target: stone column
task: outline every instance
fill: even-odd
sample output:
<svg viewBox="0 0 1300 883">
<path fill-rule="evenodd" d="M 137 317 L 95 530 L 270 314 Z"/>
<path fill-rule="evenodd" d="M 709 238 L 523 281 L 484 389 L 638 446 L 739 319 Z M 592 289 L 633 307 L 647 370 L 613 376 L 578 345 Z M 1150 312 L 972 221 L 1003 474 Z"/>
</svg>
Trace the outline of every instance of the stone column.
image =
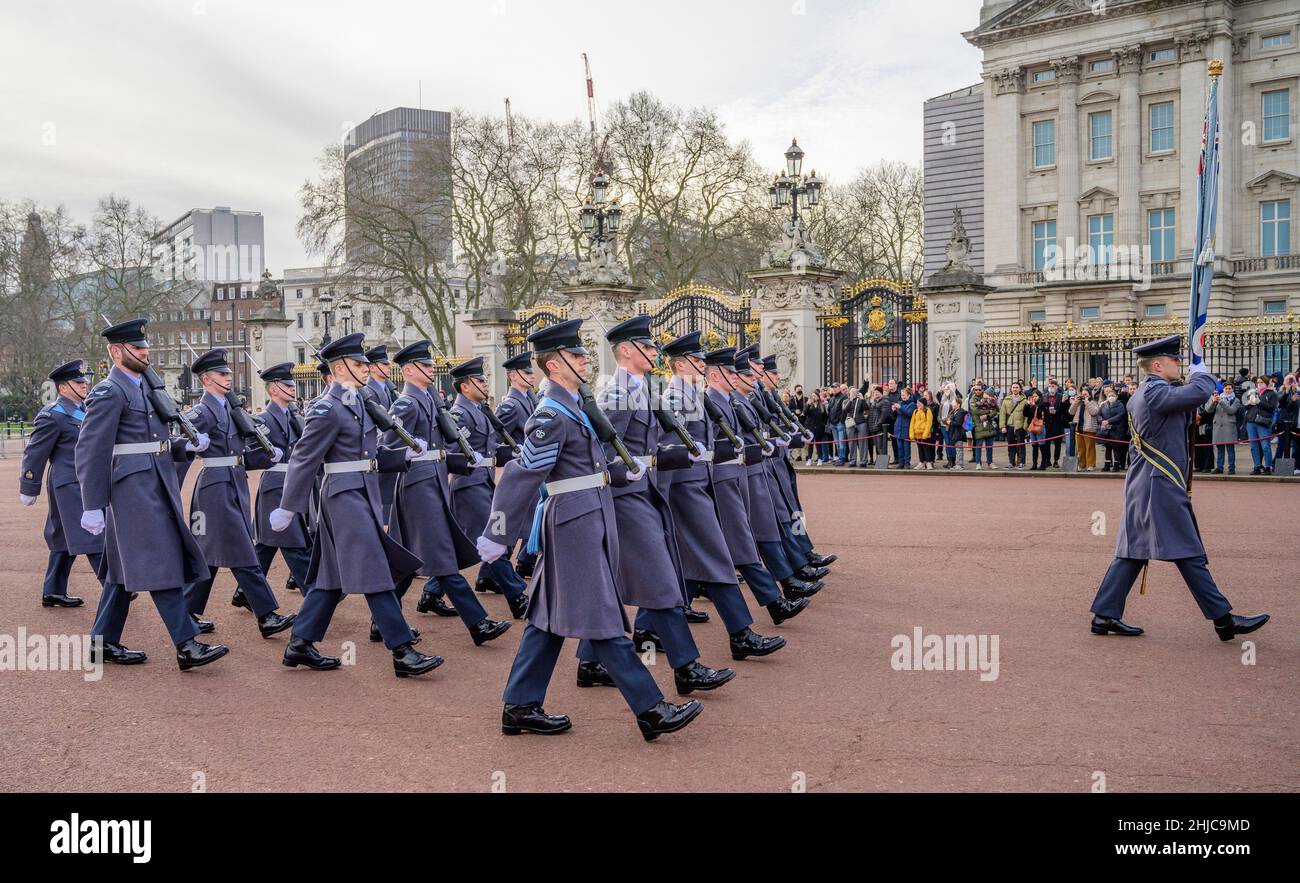
<svg viewBox="0 0 1300 883">
<path fill-rule="evenodd" d="M 994 288 L 982 284 L 978 279 L 945 281 L 939 273 L 921 290 L 928 302 L 927 337 L 927 377 L 932 389 L 952 380 L 964 394 L 975 374 L 976 345 L 984 324 L 983 303 L 986 296 Z"/>
<path fill-rule="evenodd" d="M 1079 222 L 1080 166 L 1081 157 L 1088 148 L 1085 138 L 1081 137 L 1079 127 L 1078 90 L 1080 62 L 1076 55 L 1052 61 L 1058 85 L 1059 104 L 1056 158 L 1057 162 L 1058 192 L 1057 241 L 1062 259 L 1057 269 L 1071 279 L 1076 259 L 1076 249 L 1087 244 L 1086 236 L 1081 239 Z"/>
<path fill-rule="evenodd" d="M 992 273 L 1011 275 L 1031 267 L 1032 261 L 1022 259 L 1022 222 L 1019 198 L 1027 165 L 1021 145 L 1023 135 L 1020 114 L 1020 97 L 1024 89 L 1024 69 L 1016 67 L 986 74 L 985 100 L 988 108 L 985 131 L 984 172 L 984 213 L 987 235 L 985 241 L 985 267 Z"/>
<path fill-rule="evenodd" d="M 500 365 L 509 357 L 506 336 L 511 326 L 516 320 L 515 311 L 501 307 L 489 307 L 476 310 L 465 323 L 473 332 L 473 356 L 482 356 L 490 394 L 495 403 L 501 402 L 507 391 L 506 371 Z"/>
<path fill-rule="evenodd" d="M 251 377 L 249 410 L 254 413 L 264 407 L 268 401 L 265 386 L 256 375 L 257 371 L 279 363 L 295 361 L 292 351 L 288 330 L 295 321 L 285 317 L 276 309 L 264 308 L 245 321 L 248 338 L 247 347 L 253 361 L 253 373 Z"/>
<path fill-rule="evenodd" d="M 560 290 L 569 302 L 569 315 L 571 319 L 583 318 L 581 337 L 590 353 L 591 363 L 589 376 L 593 386 L 600 377 L 612 374 L 615 367 L 611 348 L 605 338 L 606 329 L 635 315 L 637 301 L 642 297 L 645 288 L 638 286 L 576 285 Z"/>
<path fill-rule="evenodd" d="M 817 322 L 817 309 L 835 302 L 840 296 L 838 281 L 842 273 L 835 269 L 810 267 L 799 270 L 788 267 L 755 270 L 745 274 L 757 285 L 756 306 L 761 312 L 761 354 L 776 354 L 781 375 L 789 386 L 802 385 L 806 391 L 822 385 L 822 341 Z"/>
<path fill-rule="evenodd" d="M 1144 130 L 1139 95 L 1139 77 L 1143 47 L 1139 44 L 1125 46 L 1112 52 L 1120 78 L 1120 98 L 1117 124 L 1118 212 L 1115 240 L 1116 245 L 1139 249 L 1139 254 L 1144 253 L 1146 242 L 1145 229 L 1140 212 L 1139 180 L 1142 157 L 1142 134 Z M 1131 257 L 1131 263 L 1136 266 L 1136 259 Z"/>
</svg>

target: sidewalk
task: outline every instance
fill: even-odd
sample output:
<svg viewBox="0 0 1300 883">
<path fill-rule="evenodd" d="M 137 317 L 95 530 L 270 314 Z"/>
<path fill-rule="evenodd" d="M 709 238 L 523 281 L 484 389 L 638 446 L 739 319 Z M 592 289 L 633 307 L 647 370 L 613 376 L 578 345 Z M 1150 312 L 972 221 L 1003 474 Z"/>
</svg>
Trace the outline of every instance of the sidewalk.
<svg viewBox="0 0 1300 883">
<path fill-rule="evenodd" d="M 833 466 L 829 465 L 811 466 L 796 461 L 795 468 L 799 474 L 835 474 L 888 475 L 946 476 L 990 478 L 1006 477 L 1011 478 L 1057 478 L 1115 480 L 1122 480 L 1126 473 L 1120 472 L 1066 472 L 1060 469 L 1049 469 L 1045 471 L 1034 471 L 1028 468 L 1012 470 L 1001 465 L 977 471 L 972 464 L 967 464 L 964 470 L 944 469 L 939 463 L 934 470 L 919 470 L 912 468 L 901 470 L 893 466 L 888 469 Z M 1247 467 L 1243 475 L 1240 466 L 1236 475 L 1196 473 L 1193 477 L 1193 484 L 1204 481 L 1300 483 L 1300 475 L 1292 476 L 1265 475 L 1253 476 L 1248 474 L 1251 467 Z"/>
</svg>

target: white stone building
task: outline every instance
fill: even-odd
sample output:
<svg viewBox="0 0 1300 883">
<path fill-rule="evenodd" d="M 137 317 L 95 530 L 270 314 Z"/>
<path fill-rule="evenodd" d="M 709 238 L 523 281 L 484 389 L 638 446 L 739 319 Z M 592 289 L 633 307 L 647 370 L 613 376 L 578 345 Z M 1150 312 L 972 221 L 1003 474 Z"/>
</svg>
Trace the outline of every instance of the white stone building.
<svg viewBox="0 0 1300 883">
<path fill-rule="evenodd" d="M 1300 110 L 1300 3 L 1288 0 L 984 0 L 979 25 L 964 36 L 983 51 L 984 115 L 983 273 L 992 290 L 983 302 L 985 329 L 1186 318 L 1195 227 L 1197 173 L 1211 59 L 1220 59 L 1221 187 L 1211 318 L 1284 317 L 1300 310 L 1300 230 L 1294 222 L 1300 207 L 1300 150 L 1296 121 Z"/>
</svg>

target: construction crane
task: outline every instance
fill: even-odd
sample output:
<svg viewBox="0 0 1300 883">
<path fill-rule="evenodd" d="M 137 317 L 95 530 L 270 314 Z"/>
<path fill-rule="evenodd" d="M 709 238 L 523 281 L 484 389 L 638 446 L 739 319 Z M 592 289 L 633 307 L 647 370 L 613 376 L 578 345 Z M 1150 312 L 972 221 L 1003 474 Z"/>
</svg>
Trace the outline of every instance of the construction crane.
<svg viewBox="0 0 1300 883">
<path fill-rule="evenodd" d="M 583 52 L 582 56 L 585 72 L 587 97 L 590 126 L 593 175 L 604 169 L 605 164 L 604 159 L 605 149 L 608 138 L 608 132 L 603 140 L 598 140 L 596 116 L 596 106 L 594 96 L 594 83 L 587 54 Z"/>
</svg>

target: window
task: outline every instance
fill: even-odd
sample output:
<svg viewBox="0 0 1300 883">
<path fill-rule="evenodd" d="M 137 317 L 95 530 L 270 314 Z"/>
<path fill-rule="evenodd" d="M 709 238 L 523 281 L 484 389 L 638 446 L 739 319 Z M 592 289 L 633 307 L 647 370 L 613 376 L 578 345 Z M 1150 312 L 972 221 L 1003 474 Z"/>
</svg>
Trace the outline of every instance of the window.
<svg viewBox="0 0 1300 883">
<path fill-rule="evenodd" d="M 1261 255 L 1266 257 L 1290 254 L 1289 232 L 1290 228 L 1290 199 L 1261 202 Z"/>
<path fill-rule="evenodd" d="M 1035 168 L 1049 167 L 1055 165 L 1056 159 L 1055 130 L 1055 120 L 1046 120 L 1033 123 L 1033 164 Z"/>
<path fill-rule="evenodd" d="M 1112 111 L 1103 111 L 1089 114 L 1090 159 L 1095 160 L 1111 159 L 1113 155 L 1112 142 Z"/>
<path fill-rule="evenodd" d="M 1105 264 L 1111 262 L 1113 253 L 1114 214 L 1106 214 L 1092 215 L 1088 217 L 1088 237 L 1091 262 L 1098 264 Z"/>
<path fill-rule="evenodd" d="M 299 329 L 304 329 L 304 313 L 298 312 L 296 315 L 296 327 Z"/>
<path fill-rule="evenodd" d="M 1263 142 L 1286 140 L 1290 137 L 1289 106 L 1289 88 L 1263 92 Z"/>
<path fill-rule="evenodd" d="M 319 327 L 320 318 L 320 314 L 314 312 L 312 315 L 312 328 L 314 329 Z"/>
<path fill-rule="evenodd" d="M 1030 310 L 1027 315 L 1028 321 L 1031 323 L 1042 323 L 1046 321 L 1046 310 Z"/>
<path fill-rule="evenodd" d="M 1151 52 L 1149 58 L 1151 62 L 1156 63 L 1167 62 L 1175 60 L 1175 49 L 1171 47 L 1155 50 Z"/>
<path fill-rule="evenodd" d="M 1268 345 L 1263 347 L 1264 351 L 1264 374 L 1271 374 L 1279 373 L 1284 374 L 1291 370 L 1291 347 L 1283 345 Z"/>
<path fill-rule="evenodd" d="M 1149 108 L 1149 150 L 1153 153 L 1172 151 L 1175 145 L 1174 140 L 1174 103 L 1170 101 L 1151 104 Z"/>
<path fill-rule="evenodd" d="M 371 325 L 372 313 L 370 309 L 362 309 L 362 326 L 368 329 Z"/>
<path fill-rule="evenodd" d="M 1056 78 L 1056 74 L 1055 70 L 1050 69 L 1033 72 L 1032 79 L 1032 83 L 1045 83 L 1054 81 Z"/>
<path fill-rule="evenodd" d="M 1264 36 L 1261 41 L 1261 48 L 1265 49 L 1286 47 L 1291 45 L 1291 34 L 1287 32 Z"/>
<path fill-rule="evenodd" d="M 387 309 L 383 311 L 383 328 L 391 328 L 393 325 L 392 311 Z"/>
<path fill-rule="evenodd" d="M 240 328 L 238 332 L 238 340 L 242 342 L 245 340 L 245 333 L 246 333 L 244 328 Z"/>
<path fill-rule="evenodd" d="M 1162 318 L 1166 317 L 1168 313 L 1166 304 L 1147 304 L 1145 307 L 1145 316 L 1148 318 Z"/>
<path fill-rule="evenodd" d="M 205 345 L 209 343 L 209 331 L 202 331 L 202 341 Z"/>
<path fill-rule="evenodd" d="M 1113 59 L 1106 59 L 1102 60 L 1095 60 L 1089 63 L 1089 69 L 1090 73 L 1099 73 L 1108 72 L 1114 70 L 1115 63 Z"/>
<path fill-rule="evenodd" d="M 1099 319 L 1101 315 L 1101 310 L 1100 306 L 1091 306 L 1087 307 L 1081 307 L 1079 311 L 1080 319 L 1083 320 L 1090 320 Z"/>
<path fill-rule="evenodd" d="M 1031 377 L 1036 378 L 1042 378 L 1047 374 L 1046 367 L 1046 353 L 1034 353 L 1029 355 L 1029 372 Z"/>
<path fill-rule="evenodd" d="M 303 289 L 299 288 L 300 289 L 296 289 L 296 299 L 303 299 Z M 301 362 L 301 358 L 299 361 Z"/>
<path fill-rule="evenodd" d="M 1153 262 L 1166 262 L 1175 260 L 1175 211 L 1171 209 L 1159 209 L 1148 212 L 1149 244 L 1149 259 Z"/>
<path fill-rule="evenodd" d="M 216 300 L 220 301 L 223 300 L 224 294 L 224 290 L 219 287 L 216 290 Z"/>
<path fill-rule="evenodd" d="M 305 349 L 302 347 L 298 347 L 296 352 L 297 354 L 297 363 L 301 364 L 305 363 Z"/>
<path fill-rule="evenodd" d="M 1040 271 L 1055 269 L 1056 220 L 1035 222 L 1032 229 L 1033 243 L 1034 271 Z"/>
</svg>

